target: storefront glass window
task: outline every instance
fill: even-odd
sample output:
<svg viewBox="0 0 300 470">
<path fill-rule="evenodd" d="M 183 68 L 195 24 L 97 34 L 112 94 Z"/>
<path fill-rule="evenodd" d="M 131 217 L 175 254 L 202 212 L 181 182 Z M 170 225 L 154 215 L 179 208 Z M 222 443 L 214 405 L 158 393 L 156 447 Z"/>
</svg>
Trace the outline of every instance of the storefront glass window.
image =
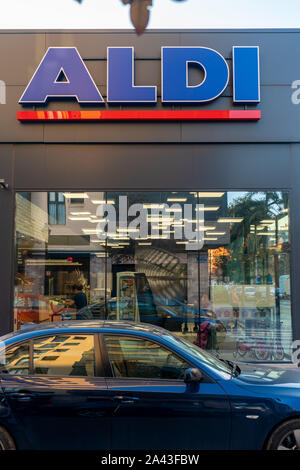
<svg viewBox="0 0 300 470">
<path fill-rule="evenodd" d="M 290 361 L 292 336 L 291 317 L 289 214 L 288 192 L 247 192 L 199 191 L 187 192 L 46 192 L 16 193 L 16 276 L 14 306 L 14 329 L 22 328 L 29 324 L 75 319 L 100 319 L 140 321 L 160 326 L 195 344 L 199 348 L 220 354 L 223 358 L 250 361 Z"/>
</svg>

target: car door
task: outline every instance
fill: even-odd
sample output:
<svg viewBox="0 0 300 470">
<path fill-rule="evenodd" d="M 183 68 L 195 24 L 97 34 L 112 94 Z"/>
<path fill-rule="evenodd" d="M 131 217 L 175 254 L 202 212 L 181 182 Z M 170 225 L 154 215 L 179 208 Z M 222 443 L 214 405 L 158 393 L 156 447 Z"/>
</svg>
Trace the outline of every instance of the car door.
<svg viewBox="0 0 300 470">
<path fill-rule="evenodd" d="M 230 434 L 230 409 L 228 397 L 221 387 L 206 375 L 198 386 L 184 383 L 184 371 L 192 365 L 165 346 L 154 340 L 138 336 L 106 334 L 103 339 L 111 367 L 112 377 L 107 379 L 109 393 L 111 400 L 112 449 L 228 449 Z"/>
<path fill-rule="evenodd" d="M 98 335 L 88 334 L 68 333 L 41 337 L 8 348 L 6 352 L 6 373 L 1 374 L 1 384 L 13 414 L 20 426 L 26 434 L 31 446 L 35 449 L 106 449 L 110 447 L 110 423 L 108 415 L 108 399 L 105 378 L 101 377 L 101 365 Z"/>
</svg>

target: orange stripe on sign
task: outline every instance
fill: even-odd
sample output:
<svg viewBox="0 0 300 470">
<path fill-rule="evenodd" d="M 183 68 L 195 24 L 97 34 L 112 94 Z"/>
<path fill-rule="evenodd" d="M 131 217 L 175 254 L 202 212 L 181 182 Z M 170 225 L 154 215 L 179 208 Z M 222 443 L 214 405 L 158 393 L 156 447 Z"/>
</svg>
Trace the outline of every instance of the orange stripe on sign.
<svg viewBox="0 0 300 470">
<path fill-rule="evenodd" d="M 101 117 L 101 112 L 99 111 L 82 111 L 80 112 L 81 118 L 81 120 L 99 120 Z"/>
<path fill-rule="evenodd" d="M 37 111 L 39 112 L 36 112 L 38 117 L 38 119 L 43 119 L 47 118 L 45 116 L 45 112 L 41 111 Z M 34 116 L 35 114 L 35 112 L 28 112 Z"/>
</svg>

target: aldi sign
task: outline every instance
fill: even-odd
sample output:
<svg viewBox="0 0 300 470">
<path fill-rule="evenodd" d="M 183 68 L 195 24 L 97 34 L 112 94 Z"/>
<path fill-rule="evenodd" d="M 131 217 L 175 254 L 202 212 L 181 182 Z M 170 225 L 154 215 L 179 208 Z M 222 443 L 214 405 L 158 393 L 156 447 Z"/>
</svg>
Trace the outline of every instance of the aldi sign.
<svg viewBox="0 0 300 470">
<path fill-rule="evenodd" d="M 161 54 L 161 77 L 162 103 L 174 104 L 195 103 L 207 103 L 220 97 L 228 85 L 230 74 L 229 68 L 225 59 L 218 51 L 205 47 L 179 47 L 162 47 Z M 78 51 L 75 47 L 50 47 L 47 51 L 20 99 L 19 103 L 23 105 L 46 105 L 49 100 L 76 99 L 79 104 L 105 105 L 105 101 L 95 83 Z M 107 103 L 152 104 L 157 103 L 157 86 L 136 86 L 134 78 L 134 47 L 107 47 Z M 243 104 L 260 103 L 259 47 L 255 46 L 233 46 L 232 51 L 232 64 L 233 102 Z M 189 85 L 189 71 L 191 65 L 200 68 L 204 77 L 201 83 L 194 85 Z M 161 116 L 172 111 L 158 111 L 151 111 Z M 251 113 L 257 118 L 259 111 L 248 111 L 249 118 Z M 26 112 L 20 112 L 17 117 L 25 116 Z M 107 113 L 115 113 L 118 111 L 101 111 Z M 241 113 L 242 111 L 228 111 L 232 113 Z"/>
</svg>

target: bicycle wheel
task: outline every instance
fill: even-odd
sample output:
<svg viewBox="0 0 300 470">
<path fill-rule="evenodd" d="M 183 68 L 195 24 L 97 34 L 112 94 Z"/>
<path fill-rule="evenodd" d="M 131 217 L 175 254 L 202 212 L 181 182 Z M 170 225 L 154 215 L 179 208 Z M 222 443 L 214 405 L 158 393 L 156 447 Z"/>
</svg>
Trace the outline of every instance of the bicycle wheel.
<svg viewBox="0 0 300 470">
<path fill-rule="evenodd" d="M 282 346 L 277 346 L 274 352 L 274 356 L 275 360 L 280 361 L 281 361 L 285 358 L 285 354 L 283 349 Z"/>
<path fill-rule="evenodd" d="M 247 350 L 240 347 L 238 349 L 238 354 L 242 357 L 244 357 L 246 355 L 247 351 Z"/>
<path fill-rule="evenodd" d="M 269 352 L 265 345 L 263 343 L 259 342 L 258 344 L 257 342 L 254 348 L 254 354 L 257 360 L 262 361 L 263 361 L 267 360 L 269 356 Z"/>
</svg>

